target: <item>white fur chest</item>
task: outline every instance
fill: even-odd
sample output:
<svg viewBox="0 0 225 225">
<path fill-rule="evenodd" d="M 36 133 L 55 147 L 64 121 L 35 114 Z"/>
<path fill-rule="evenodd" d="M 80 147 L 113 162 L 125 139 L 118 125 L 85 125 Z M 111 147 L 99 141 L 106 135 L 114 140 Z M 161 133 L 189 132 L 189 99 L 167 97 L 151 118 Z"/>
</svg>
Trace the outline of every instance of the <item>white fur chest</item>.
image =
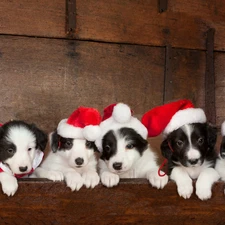
<svg viewBox="0 0 225 225">
<path fill-rule="evenodd" d="M 204 162 L 201 166 L 193 167 L 183 167 L 183 168 L 188 174 L 192 179 L 197 179 L 201 172 L 205 169 L 210 167 L 210 163 L 208 162 Z"/>
</svg>

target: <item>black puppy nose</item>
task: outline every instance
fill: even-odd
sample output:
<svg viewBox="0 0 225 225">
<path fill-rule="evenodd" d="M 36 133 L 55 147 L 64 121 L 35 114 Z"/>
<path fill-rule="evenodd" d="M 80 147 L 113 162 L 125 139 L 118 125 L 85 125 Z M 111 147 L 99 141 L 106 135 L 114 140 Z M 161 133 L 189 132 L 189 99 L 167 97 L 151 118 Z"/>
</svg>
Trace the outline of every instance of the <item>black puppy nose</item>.
<svg viewBox="0 0 225 225">
<path fill-rule="evenodd" d="M 28 168 L 27 166 L 23 167 L 19 167 L 20 172 L 26 172 Z"/>
<path fill-rule="evenodd" d="M 121 170 L 122 168 L 122 163 L 118 162 L 114 163 L 113 164 L 113 168 L 116 170 Z"/>
<path fill-rule="evenodd" d="M 75 159 L 75 163 L 78 165 L 82 165 L 84 161 L 84 159 L 79 157 L 80 158 Z"/>
<path fill-rule="evenodd" d="M 188 160 L 191 165 L 194 165 L 198 163 L 198 159 L 190 159 L 192 160 Z"/>
</svg>

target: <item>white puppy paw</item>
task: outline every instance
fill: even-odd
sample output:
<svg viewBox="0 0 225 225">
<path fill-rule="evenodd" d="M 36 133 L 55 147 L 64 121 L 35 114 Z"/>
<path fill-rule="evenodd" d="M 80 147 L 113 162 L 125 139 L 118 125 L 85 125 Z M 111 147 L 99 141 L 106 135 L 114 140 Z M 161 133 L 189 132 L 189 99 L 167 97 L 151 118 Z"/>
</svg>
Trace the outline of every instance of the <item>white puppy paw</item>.
<svg viewBox="0 0 225 225">
<path fill-rule="evenodd" d="M 104 186 L 111 187 L 118 185 L 120 177 L 119 179 L 119 175 L 109 172 L 106 171 L 102 173 L 101 176 L 101 181 Z"/>
<path fill-rule="evenodd" d="M 65 179 L 67 186 L 71 188 L 72 191 L 76 190 L 77 191 L 82 187 L 84 182 L 83 179 L 79 173 L 75 172 L 67 172 L 65 175 Z"/>
<path fill-rule="evenodd" d="M 82 178 L 83 176 L 84 182 L 84 186 L 85 184 L 86 188 L 91 188 L 89 187 L 93 188 L 97 185 L 99 184 L 100 179 L 98 174 L 96 173 L 98 172 L 90 171 L 89 172 L 83 173 Z"/>
<path fill-rule="evenodd" d="M 197 195 L 199 199 L 204 200 L 210 199 L 212 195 L 212 192 L 210 188 L 205 187 L 197 188 L 196 186 L 196 195 Z"/>
<path fill-rule="evenodd" d="M 177 184 L 177 188 L 179 196 L 183 197 L 185 199 L 191 198 L 190 197 L 193 192 L 193 188 L 192 183 L 188 182 L 186 183 L 185 182 Z"/>
<path fill-rule="evenodd" d="M 58 171 L 48 171 L 47 176 L 46 175 L 47 179 L 54 181 L 60 181 L 64 180 L 64 176 L 62 172 Z"/>
<path fill-rule="evenodd" d="M 168 177 L 167 175 L 163 176 L 162 177 L 158 175 L 158 171 L 154 171 L 149 173 L 147 178 L 152 186 L 158 189 L 160 189 L 164 188 L 164 187 L 168 182 Z"/>
<path fill-rule="evenodd" d="M 13 196 L 17 190 L 18 188 L 18 183 L 16 178 L 12 176 L 7 176 L 7 177 L 5 176 L 2 180 L 1 182 L 3 193 L 9 196 Z"/>
</svg>

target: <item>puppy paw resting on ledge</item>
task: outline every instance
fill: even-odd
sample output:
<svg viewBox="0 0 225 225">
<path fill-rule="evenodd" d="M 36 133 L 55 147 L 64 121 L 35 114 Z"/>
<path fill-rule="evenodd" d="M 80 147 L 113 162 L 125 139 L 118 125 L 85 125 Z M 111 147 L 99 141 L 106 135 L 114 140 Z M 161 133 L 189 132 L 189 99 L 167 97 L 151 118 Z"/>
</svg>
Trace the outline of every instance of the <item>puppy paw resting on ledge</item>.
<svg viewBox="0 0 225 225">
<path fill-rule="evenodd" d="M 158 173 L 157 157 L 148 144 L 147 140 L 147 129 L 137 118 L 133 117 L 131 109 L 126 105 L 122 103 L 118 103 L 109 106 L 105 108 L 104 113 L 103 120 L 100 125 L 102 132 L 102 136 L 95 142 L 101 153 L 101 157 L 99 161 L 99 171 L 102 184 L 108 187 L 118 186 L 120 178 L 144 178 L 148 179 L 151 185 L 159 189 L 163 188 L 168 183 L 168 176 L 160 177 Z"/>
<path fill-rule="evenodd" d="M 100 131 L 99 124 L 101 120 L 99 112 L 95 109 L 91 108 L 80 107 L 74 111 L 68 119 L 61 120 L 56 131 L 50 134 L 50 141 L 51 151 L 39 168 L 35 171 L 34 176 L 41 178 L 46 178 L 55 181 L 60 181 L 65 180 L 66 184 L 72 191 L 76 190 L 77 191 L 84 185 L 88 188 L 94 188 L 99 183 L 100 179 L 96 171 L 97 163 L 95 152 L 97 149 L 94 142 L 100 135 Z"/>
<path fill-rule="evenodd" d="M 214 183 L 219 180 L 219 175 L 215 169 L 214 169 L 217 157 L 217 154 L 214 147 L 215 147 L 217 136 L 217 128 L 207 123 L 205 114 L 203 110 L 199 108 L 194 108 L 193 104 L 188 100 L 180 100 L 180 101 L 169 103 L 155 108 L 146 113 L 143 118 L 144 124 L 149 127 L 149 136 L 156 136 L 163 133 L 164 137 L 161 147 L 162 154 L 168 161 L 168 170 L 170 177 L 170 179 L 176 181 L 178 194 L 185 199 L 190 198 L 193 191 L 192 179 L 196 179 L 196 194 L 202 201 L 210 198 L 212 194 L 211 188 Z"/>
<path fill-rule="evenodd" d="M 27 177 L 38 167 L 42 160 L 43 156 L 43 152 L 46 146 L 47 142 L 47 135 L 33 124 L 28 124 L 22 121 L 11 121 L 6 123 L 0 127 L 0 180 L 3 192 L 9 196 L 14 195 L 18 188 L 17 178 Z"/>
</svg>

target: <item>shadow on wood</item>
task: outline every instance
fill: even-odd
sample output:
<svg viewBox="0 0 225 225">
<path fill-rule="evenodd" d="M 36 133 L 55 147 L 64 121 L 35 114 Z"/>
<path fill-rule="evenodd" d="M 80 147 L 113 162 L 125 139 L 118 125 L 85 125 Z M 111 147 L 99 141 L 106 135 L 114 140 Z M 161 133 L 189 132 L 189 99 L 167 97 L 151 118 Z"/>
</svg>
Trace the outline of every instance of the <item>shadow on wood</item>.
<svg viewBox="0 0 225 225">
<path fill-rule="evenodd" d="M 221 182 L 216 183 L 213 188 L 213 195 L 211 199 L 207 201 L 200 201 L 194 193 L 189 200 L 184 200 L 178 196 L 175 183 L 171 182 L 161 191 L 151 187 L 145 179 L 127 179 L 121 180 L 119 186 L 112 188 L 107 188 L 100 185 L 93 189 L 81 188 L 80 192 L 71 192 L 62 181 L 54 183 L 43 179 L 21 179 L 19 182 L 19 191 L 12 197 L 8 197 L 0 193 L 0 224 L 73 224 L 176 224 L 225 224 L 225 219 L 224 215 L 225 207 L 224 184 Z"/>
</svg>

